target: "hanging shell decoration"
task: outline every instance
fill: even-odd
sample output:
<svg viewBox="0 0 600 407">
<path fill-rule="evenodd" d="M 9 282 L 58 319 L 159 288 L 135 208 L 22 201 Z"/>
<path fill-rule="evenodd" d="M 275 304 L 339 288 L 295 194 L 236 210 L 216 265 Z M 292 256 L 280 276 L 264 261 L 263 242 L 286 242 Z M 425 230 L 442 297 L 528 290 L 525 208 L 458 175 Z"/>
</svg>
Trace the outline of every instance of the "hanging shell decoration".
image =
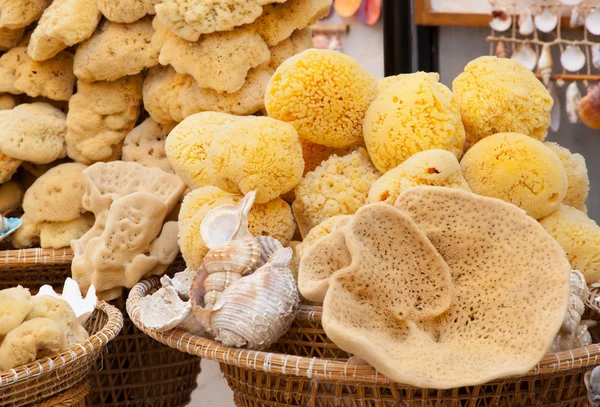
<svg viewBox="0 0 600 407">
<path fill-rule="evenodd" d="M 523 36 L 528 36 L 533 33 L 535 28 L 532 14 L 530 9 L 527 8 L 520 14 L 518 23 L 519 27 L 519 34 Z"/>
<path fill-rule="evenodd" d="M 70 305 L 74 312 L 78 323 L 84 325 L 91 316 L 96 308 L 97 302 L 96 290 L 93 284 L 91 284 L 84 298 L 76 281 L 68 277 L 65 281 L 62 292 L 62 294 L 57 294 L 50 285 L 43 285 L 39 290 L 35 297 L 46 295 L 62 299 Z"/>
<path fill-rule="evenodd" d="M 594 45 L 591 47 L 592 57 L 592 62 L 593 66 L 597 69 L 600 69 L 600 44 L 596 44 L 598 45 Z"/>
<path fill-rule="evenodd" d="M 537 61 L 537 56 L 534 50 L 527 44 L 523 44 L 517 52 L 511 58 L 522 64 L 526 67 L 531 70 L 535 69 Z"/>
<path fill-rule="evenodd" d="M 492 10 L 492 18 L 489 24 L 491 28 L 495 31 L 502 32 L 507 31 L 511 27 L 512 23 L 512 19 L 509 13 L 502 9 Z"/>
<path fill-rule="evenodd" d="M 503 41 L 499 41 L 496 45 L 495 51 L 495 55 L 500 58 L 504 58 L 508 57 L 508 53 L 506 49 L 505 43 Z"/>
<path fill-rule="evenodd" d="M 572 72 L 576 72 L 582 69 L 585 65 L 586 61 L 586 57 L 582 50 L 577 46 L 572 45 L 568 45 L 562 53 L 561 56 L 561 64 L 566 71 Z"/>
<path fill-rule="evenodd" d="M 18 229 L 22 224 L 22 220 L 18 218 L 7 218 L 0 215 L 0 242 L 4 240 Z"/>
<path fill-rule="evenodd" d="M 571 123 L 577 123 L 579 120 L 578 111 L 578 107 L 582 97 L 578 86 L 576 82 L 571 82 L 568 86 L 566 90 L 566 110 L 568 118 Z"/>
<path fill-rule="evenodd" d="M 550 129 L 554 132 L 558 132 L 561 124 L 561 120 L 562 114 L 560 98 L 558 93 L 557 86 L 556 82 L 550 81 L 547 86 L 548 91 L 554 102 L 550 112 L 551 118 Z"/>
<path fill-rule="evenodd" d="M 561 3 L 567 6 L 576 6 L 580 4 L 583 0 L 560 0 Z"/>
<path fill-rule="evenodd" d="M 584 26 L 585 24 L 585 17 L 580 13 L 578 8 L 573 8 L 571 13 L 570 20 L 570 28 L 574 28 Z"/>
<path fill-rule="evenodd" d="M 557 27 L 558 21 L 558 15 L 552 11 L 548 8 L 545 8 L 542 12 L 536 15 L 534 19 L 535 25 L 540 32 L 547 33 L 551 32 Z"/>
<path fill-rule="evenodd" d="M 586 28 L 591 34 L 596 35 L 600 35 L 600 9 L 596 9 L 590 13 L 587 17 L 585 23 Z"/>
<path fill-rule="evenodd" d="M 542 78 L 542 80 L 545 86 L 548 86 L 551 76 L 553 63 L 549 45 L 543 45 L 541 52 L 540 57 L 537 63 L 537 69 Z"/>
</svg>

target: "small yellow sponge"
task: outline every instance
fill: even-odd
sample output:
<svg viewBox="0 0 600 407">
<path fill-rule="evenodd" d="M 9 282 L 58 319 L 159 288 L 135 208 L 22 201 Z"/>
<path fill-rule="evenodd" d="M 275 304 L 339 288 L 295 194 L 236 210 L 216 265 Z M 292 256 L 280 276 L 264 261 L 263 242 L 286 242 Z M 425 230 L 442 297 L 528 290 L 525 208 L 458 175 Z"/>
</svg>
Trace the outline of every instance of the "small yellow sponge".
<svg viewBox="0 0 600 407">
<path fill-rule="evenodd" d="M 573 269 L 581 271 L 585 277 L 588 284 L 592 284 L 600 280 L 600 227 L 584 213 L 576 209 L 566 205 L 561 205 L 558 211 L 540 221 L 541 225 L 554 237 L 564 250 Z"/>
<path fill-rule="evenodd" d="M 386 173 L 374 183 L 369 192 L 368 203 L 384 202 L 393 205 L 401 192 L 411 187 L 420 186 L 441 186 L 471 191 L 461 172 L 460 164 L 454 155 L 448 151 L 435 149 L 417 153 L 394 169 Z"/>
<path fill-rule="evenodd" d="M 545 139 L 550 122 L 550 111 L 554 101 L 544 86 L 529 69 L 518 62 L 511 59 L 483 56 L 468 63 L 463 71 L 453 82 L 453 90 L 458 100 L 467 138 L 465 148 L 468 149 L 480 140 L 493 134 L 507 132 L 515 132 L 527 135 L 541 141 Z"/>
<path fill-rule="evenodd" d="M 568 179 L 564 168 L 558 156 L 541 142 L 522 134 L 514 133 L 499 133 L 484 139 L 478 143 L 466 153 L 461 163 L 462 172 L 472 191 L 477 194 L 500 199 L 517 205 L 535 219 L 540 219 L 556 211 L 566 195 L 568 186 Z"/>
<path fill-rule="evenodd" d="M 338 148 L 346 147 L 358 142 L 361 137 L 365 113 L 377 94 L 377 80 L 353 58 L 334 51 L 327 50 L 309 49 L 287 60 L 279 66 L 268 85 L 265 97 L 265 106 L 269 116 L 292 124 L 298 131 L 301 138 L 317 144 Z"/>
<path fill-rule="evenodd" d="M 589 194 L 590 184 L 585 158 L 580 154 L 571 153 L 568 149 L 563 147 L 556 143 L 550 142 L 545 142 L 546 146 L 556 153 L 563 164 L 568 178 L 568 187 L 567 194 L 563 202 L 565 204 L 586 212 L 585 207 L 585 202 Z"/>
<path fill-rule="evenodd" d="M 465 135 L 457 103 L 451 91 L 436 80 L 436 75 L 419 72 L 414 74 L 400 76 L 379 82 L 380 88 L 379 94 L 367 111 L 364 123 L 364 133 L 365 143 L 375 166 L 382 172 L 386 172 L 396 167 L 413 155 L 418 152 L 430 149 L 442 149 L 450 151 L 458 158 L 462 155 Z"/>
<path fill-rule="evenodd" d="M 352 153 L 342 157 L 334 155 L 325 161 L 313 171 L 308 173 L 300 182 L 295 190 L 296 198 L 292 206 L 294 214 L 298 223 L 302 237 L 306 236 L 312 228 L 328 218 L 338 215 L 352 215 L 362 206 L 366 204 L 368 194 L 372 185 L 381 175 L 370 161 L 364 149 L 360 149 Z"/>
</svg>

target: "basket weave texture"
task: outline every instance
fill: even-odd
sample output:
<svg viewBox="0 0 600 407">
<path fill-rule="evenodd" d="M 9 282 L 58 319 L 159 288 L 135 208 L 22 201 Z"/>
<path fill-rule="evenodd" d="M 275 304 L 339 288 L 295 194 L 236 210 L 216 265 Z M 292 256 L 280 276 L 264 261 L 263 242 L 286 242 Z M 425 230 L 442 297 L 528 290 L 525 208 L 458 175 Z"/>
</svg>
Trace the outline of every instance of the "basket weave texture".
<svg viewBox="0 0 600 407">
<path fill-rule="evenodd" d="M 328 339 L 321 326 L 321 307 L 301 306 L 296 319 L 288 333 L 266 352 L 229 348 L 213 341 L 178 330 L 161 333 L 143 326 L 140 322 L 139 300 L 161 286 L 157 277 L 139 283 L 131 290 L 127 303 L 127 311 L 136 325 L 154 339 L 183 352 L 218 361 L 231 388 L 237 405 L 249 407 L 269 406 L 276 407 L 298 406 L 325 407 L 375 407 L 408 406 L 413 407 L 546 406 L 582 407 L 587 405 L 584 373 L 600 363 L 600 346 L 596 345 L 555 354 L 548 354 L 528 375 L 499 380 L 482 385 L 445 390 L 421 389 L 392 382 L 373 368 L 342 351 Z"/>
<path fill-rule="evenodd" d="M 14 407 L 28 405 L 58 406 L 65 405 L 79 405 L 77 404 L 64 404 L 67 400 L 74 399 L 76 395 L 85 396 L 81 388 L 87 386 L 90 370 L 106 345 L 117 336 L 123 325 L 123 316 L 116 308 L 100 300 L 96 310 L 88 322 L 87 329 L 91 336 L 87 341 L 77 344 L 53 357 L 47 357 L 5 372 L 0 372 L 0 407 L 9 406 Z M 64 398 L 63 392 L 67 392 L 68 398 Z M 71 393 L 75 388 L 79 391 Z"/>
<path fill-rule="evenodd" d="M 144 406 L 163 407 L 175 407 L 187 405 L 196 386 L 197 377 L 200 371 L 200 362 L 197 357 L 174 350 L 157 342 L 138 330 L 125 313 L 125 297 L 110 303 L 123 312 L 124 320 L 122 331 L 103 351 L 91 373 L 90 379 L 91 387 L 86 404 L 91 407 L 119 406 L 140 407 Z M 71 275 L 71 263 L 73 256 L 70 249 L 51 250 L 47 249 L 26 249 L 0 252 L 0 289 L 11 287 L 19 284 L 35 291 L 43 284 L 49 284 L 56 288 L 61 288 L 66 278 Z M 166 271 L 171 274 L 182 270 L 186 267 L 180 257 Z"/>
</svg>

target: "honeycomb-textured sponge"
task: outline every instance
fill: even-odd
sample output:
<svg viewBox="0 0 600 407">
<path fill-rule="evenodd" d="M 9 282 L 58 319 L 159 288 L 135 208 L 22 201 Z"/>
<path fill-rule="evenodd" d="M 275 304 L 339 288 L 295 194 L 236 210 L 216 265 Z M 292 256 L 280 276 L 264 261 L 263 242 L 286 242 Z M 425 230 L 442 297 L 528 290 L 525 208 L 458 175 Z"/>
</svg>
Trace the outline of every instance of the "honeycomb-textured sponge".
<svg viewBox="0 0 600 407">
<path fill-rule="evenodd" d="M 460 106 L 460 111 L 466 133 L 466 149 L 470 148 L 481 139 L 497 133 L 514 132 L 524 134 L 541 141 L 545 139 L 550 122 L 550 113 L 553 103 L 552 97 L 544 86 L 535 76 L 533 72 L 518 62 L 511 59 L 483 56 L 468 63 L 463 71 L 453 82 L 452 87 Z"/>
<path fill-rule="evenodd" d="M 271 59 L 270 58 L 269 68 L 274 71 L 286 60 L 291 57 L 313 47 L 312 32 L 309 27 L 294 31 L 291 36 L 274 46 L 270 47 Z"/>
<path fill-rule="evenodd" d="M 67 222 L 42 222 L 39 226 L 40 235 L 39 238 L 41 248 L 51 248 L 53 249 L 68 248 L 72 240 L 81 238 L 93 225 L 95 220 L 93 214 L 87 213 L 80 217 Z"/>
<path fill-rule="evenodd" d="M 22 203 L 24 192 L 22 186 L 18 183 L 14 181 L 9 181 L 4 183 L 0 184 L 0 215 L 7 216 L 12 212 L 20 208 Z"/>
<path fill-rule="evenodd" d="M 5 29 L 21 29 L 33 23 L 39 19 L 46 8 L 50 4 L 52 0 L 3 0 L 0 4 L 0 28 Z"/>
<path fill-rule="evenodd" d="M 173 128 L 175 124 L 160 124 L 149 118 L 136 127 L 125 137 L 122 150 L 122 160 L 136 162 L 146 166 L 159 168 L 167 172 L 174 172 L 168 160 L 165 149 L 165 145 L 166 139 L 169 133 Z"/>
<path fill-rule="evenodd" d="M 564 168 L 558 156 L 541 142 L 522 134 L 514 133 L 500 133 L 485 138 L 479 142 L 466 153 L 461 162 L 461 168 L 464 176 L 472 191 L 476 194 L 500 199 L 517 205 L 535 219 L 540 219 L 556 211 L 566 195 L 568 186 L 568 179 Z"/>
<path fill-rule="evenodd" d="M 21 164 L 22 164 L 22 160 L 15 159 L 4 154 L 0 150 L 0 185 L 10 180 Z"/>
<path fill-rule="evenodd" d="M 16 68 L 14 87 L 21 92 L 32 97 L 43 97 L 54 100 L 63 101 L 68 101 L 73 93 L 76 79 L 73 73 L 73 62 L 74 58 L 72 54 L 65 51 L 61 51 L 56 55 L 44 61 L 39 62 L 34 60 L 25 54 Z"/>
<path fill-rule="evenodd" d="M 566 196 L 563 203 L 581 210 L 583 210 L 589 193 L 590 183 L 585 158 L 580 154 L 571 153 L 568 149 L 561 146 L 556 143 L 550 142 L 543 143 L 557 154 L 565 169 L 568 180 L 568 188 Z"/>
<path fill-rule="evenodd" d="M 6 51 L 16 46 L 22 40 L 24 33 L 24 28 L 13 29 L 5 28 L 0 28 L 0 51 Z"/>
<path fill-rule="evenodd" d="M 338 215 L 352 215 L 362 206 L 366 204 L 369 191 L 372 185 L 381 175 L 371 162 L 363 148 L 350 154 L 341 157 L 334 155 L 325 161 L 313 171 L 306 174 L 295 189 L 296 199 L 292 206 L 301 233 L 304 238 L 312 228 L 328 218 Z"/>
<path fill-rule="evenodd" d="M 120 23 L 132 23 L 142 18 L 148 14 L 155 14 L 155 5 L 163 1 L 161 0 L 120 0 L 116 1 L 112 0 L 98 0 L 98 7 L 102 14 L 110 21 Z"/>
<path fill-rule="evenodd" d="M 325 50 L 309 49 L 287 60 L 276 70 L 267 87 L 265 98 L 265 106 L 269 116 L 292 124 L 297 130 L 300 137 L 308 141 L 330 147 L 341 148 L 357 143 L 362 135 L 362 129 L 366 111 L 377 94 L 377 80 L 353 58 L 335 51 Z"/>
<path fill-rule="evenodd" d="M 413 155 L 421 151 L 432 149 L 448 150 L 458 158 L 462 155 L 465 137 L 464 129 L 456 101 L 449 89 L 435 80 L 434 76 L 423 72 L 413 74 L 387 80 L 382 86 L 377 97 L 368 109 L 364 122 L 364 137 L 367 148 L 375 166 L 382 172 L 386 172 L 396 167 Z"/>
<path fill-rule="evenodd" d="M 581 271 L 585 277 L 588 285 L 600 281 L 600 228 L 595 221 L 591 219 L 584 213 L 572 207 L 565 205 L 561 205 L 557 211 L 543 219 L 540 220 L 541 225 L 545 228 L 548 233 L 554 237 L 564 250 L 573 269 Z"/>
</svg>

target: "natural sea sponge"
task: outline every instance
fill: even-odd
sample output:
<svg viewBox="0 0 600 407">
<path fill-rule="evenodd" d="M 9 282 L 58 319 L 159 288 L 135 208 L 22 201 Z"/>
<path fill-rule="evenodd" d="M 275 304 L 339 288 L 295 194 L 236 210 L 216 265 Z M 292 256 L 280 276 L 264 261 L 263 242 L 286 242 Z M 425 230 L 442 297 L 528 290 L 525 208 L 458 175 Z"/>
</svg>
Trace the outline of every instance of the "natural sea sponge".
<svg viewBox="0 0 600 407">
<path fill-rule="evenodd" d="M 309 27 L 300 29 L 293 32 L 290 37 L 282 41 L 276 45 L 270 47 L 271 59 L 270 57 L 269 68 L 274 71 L 287 59 L 308 49 L 313 48 L 312 31 Z"/>
<path fill-rule="evenodd" d="M 10 157 L 39 164 L 49 163 L 66 155 L 65 143 L 66 125 L 66 115 L 56 108 L 46 103 L 20 104 L 13 109 L 0 111 L 0 151 Z"/>
<path fill-rule="evenodd" d="M 165 142 L 168 136 L 175 124 L 160 124 L 149 118 L 136 127 L 125 137 L 122 150 L 122 160 L 125 161 L 137 162 L 148 167 L 156 167 L 168 172 L 174 172 L 165 152 Z"/>
<path fill-rule="evenodd" d="M 65 163 L 52 168 L 38 178 L 25 194 L 23 205 L 23 209 L 30 221 L 37 223 L 44 222 L 66 222 L 79 218 L 85 211 L 82 205 L 82 198 L 85 191 L 83 172 L 87 167 L 77 163 Z"/>
<path fill-rule="evenodd" d="M 303 174 L 304 164 L 302 157 L 302 150 L 297 133 L 293 126 L 284 122 L 267 117 L 231 117 L 231 123 L 218 126 L 212 131 L 214 137 L 208 150 L 206 161 L 206 169 L 213 185 L 230 192 L 245 194 L 251 191 L 256 191 L 256 203 L 265 203 L 292 189 L 300 180 Z"/>
<path fill-rule="evenodd" d="M 102 82 L 86 83 L 78 80 L 78 89 L 69 102 L 69 111 L 67 117 L 67 126 L 68 130 L 65 136 L 68 156 L 75 161 L 86 164 L 117 159 L 121 154 L 122 141 L 134 127 L 140 111 L 140 104 L 142 97 L 142 74 L 138 75 L 125 77 L 113 82 Z"/>
<path fill-rule="evenodd" d="M 0 28 L 0 51 L 6 51 L 18 45 L 21 41 L 23 37 L 24 33 L 24 28 L 11 29 L 9 28 Z"/>
<path fill-rule="evenodd" d="M 31 36 L 27 51 L 30 57 L 37 61 L 42 61 L 51 58 L 64 49 L 77 44 L 89 38 L 95 30 L 101 18 L 101 14 L 97 5 L 97 0 L 53 0 L 49 7 L 45 10 Z"/>
<path fill-rule="evenodd" d="M 20 208 L 22 203 L 24 191 L 20 184 L 14 181 L 9 181 L 0 185 L 0 215 L 6 216 L 10 214 Z"/>
<path fill-rule="evenodd" d="M 47 295 L 36 295 L 33 299 L 33 306 L 26 318 L 26 321 L 31 320 L 39 320 L 39 318 L 46 318 L 51 320 L 61 327 L 65 336 L 64 348 L 70 347 L 84 340 L 88 339 L 88 332 L 77 322 L 75 314 L 70 304 L 62 299 Z"/>
<path fill-rule="evenodd" d="M 100 81 L 104 80 L 111 81 L 130 75 L 134 75 L 145 69 L 158 64 L 159 48 L 152 43 L 153 30 L 151 19 L 143 19 L 130 24 L 124 24 L 107 21 L 103 22 L 93 35 L 87 40 L 78 46 L 74 61 L 74 74 L 81 80 L 88 82 Z"/>
<path fill-rule="evenodd" d="M 14 247 L 18 249 L 31 247 L 39 243 L 39 236 L 40 232 L 39 227 L 39 223 L 31 222 L 26 214 L 21 217 L 22 224 L 21 227 L 17 229 L 11 237 L 11 242 Z"/>
<path fill-rule="evenodd" d="M 117 1 L 111 0 L 98 0 L 98 7 L 107 20 L 119 23 L 132 23 L 142 18 L 148 14 L 155 14 L 155 5 L 160 3 L 163 0 L 121 0 Z"/>
<path fill-rule="evenodd" d="M 263 6 L 270 3 L 283 2 L 287 0 L 164 0 L 155 6 L 158 18 L 172 31 L 182 38 L 191 41 L 198 41 L 201 35 L 215 32 L 230 31 L 235 27 L 251 23 L 257 19 L 263 12 Z"/>
<path fill-rule="evenodd" d="M 485 138 L 479 142 L 466 153 L 461 162 L 461 168 L 464 176 L 472 191 L 477 194 L 500 199 L 517 205 L 535 219 L 540 219 L 556 211 L 566 195 L 568 186 L 568 179 L 564 168 L 558 156 L 541 142 L 522 134 L 514 133 L 500 133 Z"/>
<path fill-rule="evenodd" d="M 10 180 L 21 164 L 22 160 L 15 159 L 4 154 L 0 150 L 0 185 Z"/>
<path fill-rule="evenodd" d="M 25 322 L 8 333 L 4 339 L 0 347 L 0 371 L 8 370 L 21 365 L 26 364 L 40 358 L 51 355 L 58 352 L 66 347 L 66 336 L 61 326 L 51 319 L 45 318 L 37 318 Z"/>
<path fill-rule="evenodd" d="M 26 48 L 23 46 L 18 46 L 11 49 L 4 53 L 0 58 L 0 92 L 13 94 L 17 95 L 23 92 L 15 87 L 16 75 L 16 70 L 27 58 Z"/>
<path fill-rule="evenodd" d="M 540 220 L 541 225 L 545 228 L 548 233 L 554 237 L 564 250 L 573 268 L 582 272 L 585 277 L 588 284 L 596 283 L 600 278 L 600 227 L 584 213 L 572 207 L 565 205 L 561 205 L 556 212 Z"/>
<path fill-rule="evenodd" d="M 541 141 L 545 139 L 550 122 L 550 113 L 553 103 L 552 98 L 544 86 L 535 76 L 533 72 L 518 62 L 512 59 L 483 56 L 468 63 L 463 71 L 453 82 L 452 88 L 459 103 L 462 118 L 466 133 L 466 140 L 465 149 L 469 149 L 480 140 L 497 133 L 512 132 L 521 133 Z"/>
<path fill-rule="evenodd" d="M 32 97 L 36 97 L 40 96 L 54 100 L 67 101 L 72 96 L 75 84 L 75 77 L 73 73 L 73 55 L 63 50 L 53 57 L 42 62 L 36 61 L 25 55 L 16 69 L 14 87 L 20 91 Z"/>
<path fill-rule="evenodd" d="M 0 3 L 0 28 L 7 29 L 20 29 L 25 27 L 38 20 L 46 8 L 50 4 L 52 0 L 5 0 Z"/>
<path fill-rule="evenodd" d="M 249 72 L 244 85 L 240 90 L 234 93 L 219 93 L 211 89 L 201 89 L 191 76 L 179 74 L 171 67 L 156 66 L 150 69 L 144 83 L 143 97 L 145 108 L 153 119 L 159 123 L 164 124 L 175 122 L 180 122 L 185 118 L 196 113 L 206 111 L 215 111 L 238 115 L 248 115 L 260 111 L 264 106 L 264 96 L 266 87 L 271 75 L 268 71 L 260 68 L 254 69 Z"/>
<path fill-rule="evenodd" d="M 280 198 L 276 198 L 266 203 L 254 205 L 249 215 L 249 230 L 255 236 L 270 236 L 279 240 L 282 245 L 287 246 L 291 240 L 296 230 L 296 223 L 289 204 Z"/>
<path fill-rule="evenodd" d="M 94 216 L 90 213 L 86 213 L 81 216 L 73 220 L 64 222 L 43 222 L 39 224 L 39 239 L 41 248 L 48 248 L 57 249 L 69 247 L 71 240 L 75 240 L 80 238 L 91 229 L 94 224 L 95 220 Z"/>
<path fill-rule="evenodd" d="M 0 290 L 0 336 L 4 336 L 9 332 L 17 327 L 23 322 L 33 306 L 33 302 L 29 291 L 21 286 Z"/>
<path fill-rule="evenodd" d="M 449 151 L 459 159 L 462 155 L 465 133 L 457 103 L 450 90 L 438 82 L 433 75 L 422 72 L 409 75 L 402 75 L 398 78 L 388 79 L 375 100 L 367 110 L 363 125 L 365 143 L 374 164 L 380 171 L 386 172 L 396 167 L 416 153 L 431 149 L 441 149 Z"/>
<path fill-rule="evenodd" d="M 1 95 L 0 96 L 0 110 L 8 110 L 12 109 L 19 104 L 19 100 L 16 96 L 8 94 L 3 94 Z"/>
<path fill-rule="evenodd" d="M 166 153 L 170 163 L 177 174 L 190 188 L 195 189 L 208 185 L 212 182 L 206 169 L 207 154 L 211 143 L 218 133 L 226 130 L 225 126 L 235 121 L 236 117 L 227 114 L 215 112 L 202 112 L 187 117 L 172 130 L 168 136 L 165 146 Z"/>
<path fill-rule="evenodd" d="M 581 210 L 585 207 L 585 202 L 589 194 L 590 184 L 585 158 L 580 154 L 571 153 L 568 149 L 561 146 L 556 143 L 548 142 L 543 143 L 557 154 L 565 169 L 568 180 L 568 189 L 563 203 Z"/>
<path fill-rule="evenodd" d="M 441 186 L 471 191 L 461 172 L 460 165 L 455 155 L 445 150 L 434 149 L 420 152 L 414 155 L 395 168 L 387 172 L 373 184 L 369 192 L 367 203 L 385 202 L 393 205 L 399 195 L 408 188 L 418 186 Z"/>
<path fill-rule="evenodd" d="M 370 161 L 365 151 L 362 149 L 342 157 L 335 155 L 326 160 L 312 172 L 307 173 L 295 189 L 296 199 L 292 206 L 301 233 L 304 238 L 311 229 L 326 219 L 338 215 L 352 215 L 362 206 L 366 204 L 368 193 L 373 184 L 381 175 Z"/>
<path fill-rule="evenodd" d="M 154 26 L 157 31 L 153 40 L 160 51 L 159 61 L 163 65 L 171 65 L 178 73 L 191 75 L 200 87 L 213 89 L 219 92 L 235 93 L 244 85 L 249 70 L 270 61 L 270 51 L 263 38 L 250 28 L 244 28 L 204 35 L 196 42 L 189 42 L 173 34 L 155 19 Z"/>
<path fill-rule="evenodd" d="M 334 51 L 309 49 L 285 61 L 276 71 L 270 81 L 265 94 L 265 106 L 268 113 L 272 118 L 285 121 L 293 125 L 301 138 L 314 143 L 337 148 L 347 147 L 358 142 L 362 135 L 363 121 L 365 113 L 377 94 L 377 81 L 353 58 Z"/>
</svg>

